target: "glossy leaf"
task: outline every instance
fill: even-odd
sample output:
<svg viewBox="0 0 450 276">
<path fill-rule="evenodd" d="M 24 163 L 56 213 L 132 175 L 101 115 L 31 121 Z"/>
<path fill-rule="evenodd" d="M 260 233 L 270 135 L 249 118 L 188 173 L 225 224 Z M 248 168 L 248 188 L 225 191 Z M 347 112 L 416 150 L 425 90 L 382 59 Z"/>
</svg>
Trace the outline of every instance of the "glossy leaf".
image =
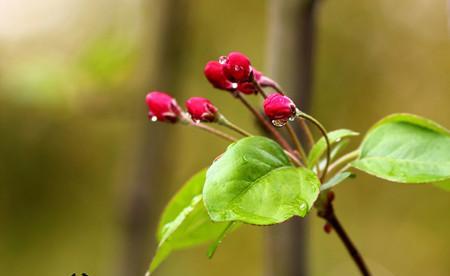
<svg viewBox="0 0 450 276">
<path fill-rule="evenodd" d="M 205 204 L 211 218 L 215 221 L 239 221 L 252 224 L 265 225 L 280 223 L 295 215 L 304 217 L 318 196 L 320 183 L 316 176 L 311 170 L 304 168 L 295 168 L 290 163 L 282 148 L 275 142 L 267 138 L 254 136 L 243 139 L 229 146 L 226 152 L 208 169 L 206 181 L 203 193 Z"/>
<path fill-rule="evenodd" d="M 353 174 L 349 172 L 342 172 L 335 175 L 321 186 L 319 191 L 323 191 L 331 188 L 339 184 L 348 178 Z"/>
<path fill-rule="evenodd" d="M 205 180 L 206 170 L 203 170 L 190 179 L 176 195 L 171 200 L 164 211 L 160 221 L 157 233 L 158 247 L 156 254 L 153 259 L 150 266 L 150 272 L 153 272 L 160 264 L 173 250 L 180 249 L 200 244 L 217 239 L 227 227 L 227 223 L 216 223 L 211 221 L 202 201 L 202 191 Z"/>
<path fill-rule="evenodd" d="M 387 180 L 406 183 L 423 183 L 441 181 L 450 178 L 450 132 L 446 129 L 436 123 L 418 116 L 407 114 L 394 114 L 378 122 L 367 134 L 361 146 L 361 151 L 359 159 L 353 162 L 353 166 L 368 173 Z"/>
<path fill-rule="evenodd" d="M 325 153 L 326 149 L 326 143 L 324 138 L 323 137 L 313 146 L 308 155 L 308 168 L 313 168 L 323 154 Z M 346 129 L 341 129 L 333 131 L 332 131 L 327 134 L 329 140 L 331 145 L 341 141 L 342 139 L 346 137 L 355 136 L 359 135 L 359 133 Z"/>
</svg>

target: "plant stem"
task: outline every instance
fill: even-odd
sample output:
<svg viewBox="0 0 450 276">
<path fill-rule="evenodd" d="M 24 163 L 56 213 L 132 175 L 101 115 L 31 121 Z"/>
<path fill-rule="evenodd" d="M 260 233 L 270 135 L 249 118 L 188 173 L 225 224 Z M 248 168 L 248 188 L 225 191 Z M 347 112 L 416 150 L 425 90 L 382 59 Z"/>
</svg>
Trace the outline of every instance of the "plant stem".
<svg viewBox="0 0 450 276">
<path fill-rule="evenodd" d="M 204 124 L 200 123 L 189 122 L 189 125 L 203 130 L 213 134 L 219 137 L 229 141 L 233 142 L 237 141 L 237 139 L 227 134 L 216 129 L 210 127 Z"/>
<path fill-rule="evenodd" d="M 290 152 L 286 150 L 284 150 L 284 153 L 292 160 L 295 165 L 300 166 L 298 167 L 304 166 L 303 163 L 302 163 Z"/>
<path fill-rule="evenodd" d="M 297 121 L 302 134 L 305 134 L 306 138 L 305 140 L 306 144 L 306 148 L 308 152 L 314 146 L 315 142 L 312 134 L 310 129 L 303 118 L 301 118 L 297 117 Z"/>
<path fill-rule="evenodd" d="M 292 153 L 293 151 L 292 147 L 288 144 L 286 140 L 280 135 L 271 123 L 264 119 L 262 115 L 255 109 L 239 94 L 235 95 L 245 106 L 248 109 L 254 114 L 261 123 L 274 137 L 280 145 L 288 151 Z"/>
<path fill-rule="evenodd" d="M 359 153 L 359 149 L 352 151 L 342 156 L 329 166 L 328 170 L 328 174 L 329 174 L 340 166 L 349 162 L 358 157 Z"/>
<path fill-rule="evenodd" d="M 327 147 L 326 152 L 326 162 L 325 167 L 320 178 L 321 182 L 323 183 L 325 179 L 330 161 L 331 157 L 331 148 L 329 139 L 327 135 L 327 131 L 326 130 L 320 122 L 313 117 L 307 114 L 300 111 L 298 111 L 298 116 L 306 119 L 313 123 L 319 130 L 324 138 L 326 142 Z"/>
<path fill-rule="evenodd" d="M 253 136 L 253 135 L 239 127 L 232 123 L 222 115 L 220 115 L 218 121 L 217 119 L 217 123 L 226 127 L 244 136 Z"/>
<path fill-rule="evenodd" d="M 293 141 L 295 145 L 299 155 L 303 162 L 304 163 L 306 164 L 307 160 L 307 158 L 304 150 L 300 142 L 291 125 L 289 125 L 289 121 L 286 125 L 287 129 L 292 141 Z"/>
<path fill-rule="evenodd" d="M 333 228 L 345 246 L 347 250 L 363 276 L 369 276 L 371 275 L 366 264 L 365 263 L 361 255 L 349 237 L 336 216 L 334 212 L 334 209 L 330 201 L 327 205 L 326 209 L 324 213 L 319 212 L 319 216 L 325 219 Z"/>
<path fill-rule="evenodd" d="M 267 95 L 258 82 L 254 79 L 252 79 L 252 82 L 256 89 L 261 95 L 265 100 L 267 97 Z"/>
</svg>

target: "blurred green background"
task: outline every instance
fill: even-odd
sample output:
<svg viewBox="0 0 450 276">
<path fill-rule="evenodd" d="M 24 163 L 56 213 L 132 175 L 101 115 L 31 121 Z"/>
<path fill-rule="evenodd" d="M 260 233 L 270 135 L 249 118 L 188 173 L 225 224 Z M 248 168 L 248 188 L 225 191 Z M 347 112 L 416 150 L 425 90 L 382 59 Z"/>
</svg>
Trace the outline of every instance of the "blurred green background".
<svg viewBox="0 0 450 276">
<path fill-rule="evenodd" d="M 226 144 L 201 132 L 180 126 L 150 124 L 147 120 L 144 99 L 146 91 L 174 89 L 180 103 L 191 96 L 208 96 L 229 118 L 255 132 L 250 115 L 227 94 L 210 88 L 202 73 L 205 62 L 235 49 L 251 56 L 254 66 L 264 71 L 267 65 L 268 2 L 255 0 L 185 1 L 181 11 L 183 18 L 164 18 L 160 7 L 164 1 L 123 0 L 40 0 L 1 0 L 0 7 L 0 275 L 35 275 L 58 276 L 86 272 L 91 276 L 110 275 L 129 275 L 120 268 L 126 246 L 126 212 L 138 167 L 158 166 L 158 177 L 144 179 L 159 190 L 151 204 L 151 221 L 156 220 L 164 205 L 184 181 L 223 151 Z M 411 0 L 343 1 L 326 0 L 321 3 L 318 14 L 317 45 L 312 113 L 330 129 L 347 128 L 363 132 L 381 117 L 394 112 L 409 112 L 428 117 L 445 126 L 450 127 L 450 40 L 446 1 Z M 431 186 L 412 186 L 389 183 L 358 173 L 358 177 L 336 188 L 336 208 L 343 224 L 366 258 L 375 275 L 448 275 L 450 252 L 450 194 Z M 205 247 L 174 253 L 154 275 L 223 275 L 250 276 L 263 275 L 265 259 L 269 254 L 264 248 L 266 228 L 246 226 L 227 238 L 212 261 L 206 260 Z M 356 269 L 336 236 L 323 234 L 322 221 L 313 215 L 309 218 L 308 259 L 311 275 L 357 275 Z M 183 20 L 183 26 L 170 34 L 179 47 L 167 51 L 171 56 L 158 55 L 166 20 Z M 153 238 L 154 224 L 141 226 L 148 237 L 144 259 L 150 260 L 155 246 Z M 161 64 L 169 60 L 175 63 L 176 72 L 159 71 Z M 151 149 L 153 137 L 166 140 L 164 150 Z M 145 156 L 158 160 L 147 164 Z"/>
</svg>

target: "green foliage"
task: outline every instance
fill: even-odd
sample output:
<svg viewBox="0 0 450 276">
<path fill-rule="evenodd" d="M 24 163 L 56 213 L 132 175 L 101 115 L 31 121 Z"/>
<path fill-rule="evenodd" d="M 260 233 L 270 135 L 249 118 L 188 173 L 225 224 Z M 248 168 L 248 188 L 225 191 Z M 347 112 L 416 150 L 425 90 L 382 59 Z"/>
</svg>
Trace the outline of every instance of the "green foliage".
<svg viewBox="0 0 450 276">
<path fill-rule="evenodd" d="M 361 146 L 361 150 L 359 159 L 353 162 L 353 166 L 368 173 L 387 180 L 406 183 L 421 183 L 441 181 L 450 178 L 450 134 L 448 130 L 432 121 L 414 115 L 404 114 L 395 114 L 385 118 L 372 127 L 366 136 Z"/>
<path fill-rule="evenodd" d="M 319 191 L 323 191 L 331 188 L 339 184 L 348 178 L 352 175 L 350 172 L 342 172 L 335 175 L 321 186 Z"/>
<path fill-rule="evenodd" d="M 308 155 L 308 168 L 313 168 L 323 154 L 325 153 L 326 149 L 326 143 L 324 138 L 323 137 L 313 146 Z M 327 134 L 328 137 L 330 141 L 331 146 L 332 145 L 339 142 L 344 138 L 346 137 L 355 136 L 359 135 L 359 133 L 346 129 L 341 129 L 333 131 L 332 131 Z"/>
<path fill-rule="evenodd" d="M 304 217 L 318 196 L 320 183 L 315 174 L 307 168 L 295 168 L 290 163 L 282 148 L 275 141 L 262 137 L 254 136 L 245 138 L 230 145 L 226 151 L 208 170 L 203 194 L 206 207 L 211 218 L 215 221 L 239 221 L 259 225 L 268 225 L 282 222 L 295 215 Z"/>
<path fill-rule="evenodd" d="M 206 170 L 202 170 L 190 179 L 178 193 L 174 196 L 165 209 L 161 218 L 157 232 L 158 248 L 150 266 L 150 272 L 152 272 L 165 260 L 172 250 L 181 249 L 204 243 L 208 241 L 214 240 L 221 236 L 224 231 L 228 227 L 228 223 L 214 223 L 210 219 L 202 201 L 202 191 L 205 180 Z"/>
</svg>

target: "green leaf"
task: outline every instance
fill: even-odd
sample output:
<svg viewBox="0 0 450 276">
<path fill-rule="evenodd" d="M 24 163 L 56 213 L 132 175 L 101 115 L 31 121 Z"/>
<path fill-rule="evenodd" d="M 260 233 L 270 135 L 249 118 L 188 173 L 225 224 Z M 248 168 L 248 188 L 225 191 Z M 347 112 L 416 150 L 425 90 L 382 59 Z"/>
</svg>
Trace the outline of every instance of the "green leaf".
<svg viewBox="0 0 450 276">
<path fill-rule="evenodd" d="M 150 266 L 150 273 L 152 273 L 167 257 L 173 250 L 181 249 L 201 244 L 205 242 L 218 239 L 227 227 L 227 223 L 216 223 L 211 221 L 202 201 L 202 191 L 205 180 L 206 170 L 202 170 L 188 181 L 183 187 L 171 200 L 165 209 L 161 218 L 157 232 L 158 248 Z"/>
<path fill-rule="evenodd" d="M 203 191 L 205 205 L 212 220 L 217 221 L 239 221 L 259 225 L 268 225 L 282 222 L 295 215 L 304 217 L 318 196 L 320 183 L 316 176 L 311 170 L 304 168 L 296 168 L 291 165 L 288 158 L 284 153 L 282 148 L 275 141 L 262 137 L 254 136 L 242 139 L 228 147 L 227 151 L 208 169 L 205 185 Z"/>
<path fill-rule="evenodd" d="M 236 225 L 238 225 L 238 223 L 232 221 L 228 223 L 227 226 L 216 240 L 211 245 L 208 250 L 207 255 L 210 260 L 214 255 L 218 247 L 221 243 L 227 234 L 233 230 L 233 226 Z"/>
<path fill-rule="evenodd" d="M 450 192 L 450 179 L 446 179 L 448 180 L 440 181 L 442 182 L 433 183 L 435 186 L 440 188 L 446 191 Z"/>
<path fill-rule="evenodd" d="M 313 146 L 308 155 L 308 168 L 313 168 L 322 155 L 325 153 L 326 149 L 326 145 L 325 138 L 323 137 Z M 360 134 L 359 133 L 346 129 L 340 129 L 338 130 L 332 131 L 327 134 L 329 140 L 331 145 L 335 143 L 340 142 L 343 138 L 352 136 L 356 136 Z"/>
<path fill-rule="evenodd" d="M 320 187 L 320 191 L 323 191 L 331 188 L 335 186 L 348 178 L 353 174 L 349 172 L 342 172 L 335 175 Z"/>
<path fill-rule="evenodd" d="M 381 178 L 396 182 L 409 183 L 423 183 L 440 181 L 450 178 L 450 133 L 448 130 L 434 122 L 418 116 L 407 114 L 395 114 L 385 118 L 373 126 L 364 139 L 361 146 L 360 158 L 352 163 L 354 167 Z"/>
</svg>

